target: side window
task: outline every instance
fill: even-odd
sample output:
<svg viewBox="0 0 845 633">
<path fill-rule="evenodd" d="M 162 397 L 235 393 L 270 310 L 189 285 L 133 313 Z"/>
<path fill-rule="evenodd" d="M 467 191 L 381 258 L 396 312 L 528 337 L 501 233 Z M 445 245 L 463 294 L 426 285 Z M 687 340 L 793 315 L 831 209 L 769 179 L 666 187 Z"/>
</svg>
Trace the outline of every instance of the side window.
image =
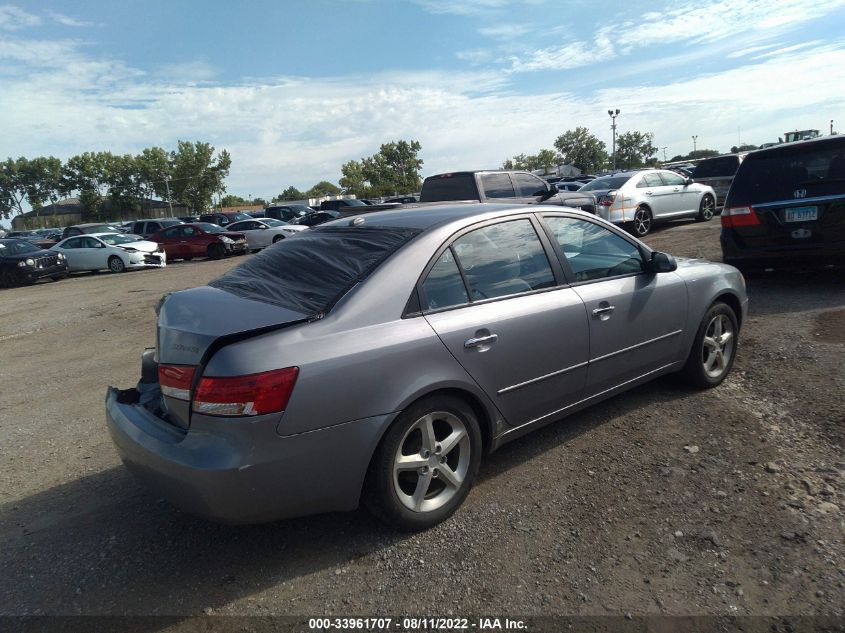
<svg viewBox="0 0 845 633">
<path fill-rule="evenodd" d="M 661 176 L 666 185 L 673 186 L 682 186 L 685 182 L 684 178 L 678 174 L 670 172 L 661 172 L 660 176 Z"/>
<path fill-rule="evenodd" d="M 544 195 L 548 191 L 548 187 L 544 181 L 530 174 L 521 174 L 517 173 L 512 176 L 516 186 L 518 196 L 523 197 L 532 197 Z"/>
<path fill-rule="evenodd" d="M 472 300 L 493 298 L 555 286 L 555 281 L 548 259 L 530 220 L 520 219 L 491 225 L 466 234 L 455 241 L 453 247 L 470 287 Z"/>
<path fill-rule="evenodd" d="M 516 195 L 508 173 L 492 173 L 481 175 L 481 183 L 486 197 L 491 199 L 500 198 L 514 198 Z"/>
<path fill-rule="evenodd" d="M 642 176 L 641 181 L 637 184 L 637 188 L 645 188 L 663 186 L 663 181 L 658 173 L 648 173 Z"/>
<path fill-rule="evenodd" d="M 73 238 L 75 239 L 70 239 L 65 242 L 62 248 L 67 249 L 74 249 L 81 248 L 81 242 L 80 238 Z"/>
<path fill-rule="evenodd" d="M 182 236 L 190 237 L 196 235 L 197 231 L 195 227 L 189 226 L 181 227 L 180 232 Z"/>
<path fill-rule="evenodd" d="M 600 225 L 584 220 L 561 217 L 545 217 L 546 221 L 565 256 L 577 282 L 595 280 L 643 271 L 642 256 L 638 248 L 633 244 Z"/>
<path fill-rule="evenodd" d="M 173 238 L 178 236 L 179 232 L 178 227 L 174 227 L 161 231 L 160 236 L 167 238 Z"/>
<path fill-rule="evenodd" d="M 82 248 L 96 248 L 101 247 L 101 243 L 97 240 L 93 238 L 89 237 L 81 238 L 83 242 Z"/>
<path fill-rule="evenodd" d="M 425 299 L 425 305 L 428 310 L 432 310 L 464 304 L 469 301 L 465 287 L 451 249 L 447 249 L 431 270 L 423 283 L 423 291 Z"/>
</svg>

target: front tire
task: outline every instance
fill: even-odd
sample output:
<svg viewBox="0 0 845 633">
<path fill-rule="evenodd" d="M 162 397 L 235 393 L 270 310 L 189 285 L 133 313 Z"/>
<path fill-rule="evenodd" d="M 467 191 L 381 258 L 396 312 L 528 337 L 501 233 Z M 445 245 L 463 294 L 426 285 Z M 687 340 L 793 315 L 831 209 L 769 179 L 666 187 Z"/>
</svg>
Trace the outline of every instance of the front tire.
<svg viewBox="0 0 845 633">
<path fill-rule="evenodd" d="M 274 244 L 282 240 L 286 238 L 282 235 L 275 235 L 272 241 L 273 245 Z"/>
<path fill-rule="evenodd" d="M 115 255 L 109 257 L 108 262 L 108 267 L 111 273 L 120 273 L 125 272 L 126 268 L 125 264 L 121 258 Z"/>
<path fill-rule="evenodd" d="M 222 245 L 218 244 L 212 244 L 208 246 L 207 253 L 209 258 L 215 260 L 221 259 L 224 255 L 224 250 Z"/>
<path fill-rule="evenodd" d="M 370 511 L 385 522 L 405 531 L 417 531 L 427 529 L 449 518 L 466 498 L 479 469 L 482 443 L 478 421 L 473 411 L 463 400 L 450 396 L 435 396 L 420 400 L 402 413 L 387 431 L 372 460 L 368 471 L 364 501 Z"/>
<path fill-rule="evenodd" d="M 736 315 L 731 307 L 724 303 L 716 302 L 709 309 L 702 319 L 685 366 L 681 373 L 682 378 L 692 386 L 700 388 L 711 388 L 720 384 L 731 370 L 736 354 L 739 328 Z"/>
<path fill-rule="evenodd" d="M 636 237 L 643 237 L 649 233 L 653 224 L 653 218 L 651 210 L 647 207 L 642 205 L 636 208 L 633 222 L 630 225 L 630 230 Z"/>
<path fill-rule="evenodd" d="M 715 201 L 711 195 L 707 194 L 702 197 L 699 208 L 699 211 L 696 219 L 700 222 L 705 222 L 711 220 L 715 213 Z"/>
</svg>

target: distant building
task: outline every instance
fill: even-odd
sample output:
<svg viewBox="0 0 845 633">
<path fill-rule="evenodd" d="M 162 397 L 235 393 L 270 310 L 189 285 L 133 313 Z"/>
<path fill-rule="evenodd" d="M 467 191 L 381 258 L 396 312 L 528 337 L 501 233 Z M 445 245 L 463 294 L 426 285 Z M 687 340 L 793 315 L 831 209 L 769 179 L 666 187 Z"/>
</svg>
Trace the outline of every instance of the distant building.
<svg viewBox="0 0 845 633">
<path fill-rule="evenodd" d="M 20 230 L 38 228 L 59 228 L 83 222 L 83 206 L 79 198 L 71 197 L 14 217 L 11 222 L 13 230 Z M 106 197 L 101 206 L 100 215 L 106 221 L 126 221 L 142 218 L 170 217 L 170 207 L 166 201 L 147 199 L 142 200 L 140 210 L 130 210 L 118 208 Z M 187 215 L 187 207 L 180 205 L 173 205 L 173 216 Z"/>
</svg>

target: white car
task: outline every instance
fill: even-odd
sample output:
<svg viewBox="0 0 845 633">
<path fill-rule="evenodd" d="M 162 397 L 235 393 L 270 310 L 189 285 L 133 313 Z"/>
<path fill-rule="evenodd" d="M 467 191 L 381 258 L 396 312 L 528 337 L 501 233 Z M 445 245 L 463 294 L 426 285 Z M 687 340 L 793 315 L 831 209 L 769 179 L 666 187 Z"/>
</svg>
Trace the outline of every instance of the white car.
<svg viewBox="0 0 845 633">
<path fill-rule="evenodd" d="M 307 229 L 309 227 L 290 224 L 283 221 L 271 218 L 259 218 L 250 220 L 243 220 L 230 224 L 226 227 L 228 231 L 233 231 L 244 234 L 246 237 L 248 248 L 253 251 L 266 247 L 285 238 Z"/>
<path fill-rule="evenodd" d="M 138 235 L 115 233 L 99 233 L 69 237 L 52 246 L 50 250 L 64 254 L 67 260 L 69 272 L 86 271 L 95 271 L 105 269 L 118 273 L 131 268 L 162 267 L 166 266 L 166 255 L 158 243 L 145 240 Z"/>
</svg>

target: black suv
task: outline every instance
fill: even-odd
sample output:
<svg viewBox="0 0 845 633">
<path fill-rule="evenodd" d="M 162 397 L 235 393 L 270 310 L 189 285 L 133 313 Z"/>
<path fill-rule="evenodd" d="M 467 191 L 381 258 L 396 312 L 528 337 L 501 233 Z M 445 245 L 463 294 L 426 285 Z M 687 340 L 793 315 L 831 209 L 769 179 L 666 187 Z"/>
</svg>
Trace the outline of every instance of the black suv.
<svg viewBox="0 0 845 633">
<path fill-rule="evenodd" d="M 215 224 L 219 226 L 224 227 L 229 224 L 243 220 L 250 220 L 254 218 L 246 212 L 241 211 L 239 212 L 217 212 L 202 214 L 199 217 L 199 221 Z"/>
<path fill-rule="evenodd" d="M 845 136 L 831 136 L 812 140 L 779 145 L 775 147 L 749 153 L 738 169 L 726 199 L 722 217 L 721 245 L 724 261 L 744 270 L 805 264 L 845 264 Z"/>
<path fill-rule="evenodd" d="M 138 220 L 134 221 L 129 228 L 129 233 L 147 238 L 153 234 L 164 228 L 183 223 L 181 219 L 169 218 L 158 218 L 160 219 Z"/>
<path fill-rule="evenodd" d="M 264 217 L 276 219 L 282 221 L 289 222 L 295 219 L 303 216 L 314 211 L 310 207 L 300 204 L 291 204 L 289 205 L 272 205 L 268 207 L 261 212 L 256 212 L 261 215 L 252 214 L 256 217 Z"/>
</svg>

